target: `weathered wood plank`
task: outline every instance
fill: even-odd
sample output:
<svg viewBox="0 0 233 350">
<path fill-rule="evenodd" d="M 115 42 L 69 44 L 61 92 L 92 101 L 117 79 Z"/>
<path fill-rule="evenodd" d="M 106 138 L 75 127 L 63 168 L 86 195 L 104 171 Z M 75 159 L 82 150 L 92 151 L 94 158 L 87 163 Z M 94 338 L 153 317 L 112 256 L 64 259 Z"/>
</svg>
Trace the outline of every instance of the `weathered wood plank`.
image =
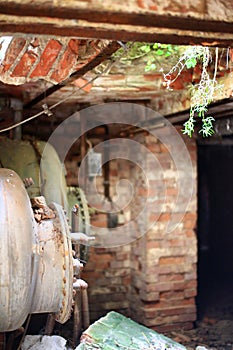
<svg viewBox="0 0 233 350">
<path fill-rule="evenodd" d="M 19 16 L 46 17 L 66 19 L 84 20 L 91 23 L 95 22 L 98 23 L 121 24 L 127 25 L 151 27 L 160 27 L 187 30 L 198 30 L 206 32 L 216 32 L 216 25 L 220 25 L 220 20 L 215 20 L 210 17 L 205 17 L 203 13 L 196 12 L 192 19 L 187 16 L 187 12 L 185 15 L 181 14 L 161 13 L 150 12 L 134 13 L 136 12 L 131 13 L 128 11 L 122 12 L 124 11 L 97 10 L 91 8 L 87 9 L 81 9 L 62 7 L 46 7 L 47 2 L 38 6 L 32 4 L 27 6 L 21 3 L 13 6 L 8 4 L 8 1 L 4 1 L 3 6 L 0 11 L 3 14 Z M 221 18 L 221 28 L 218 29 L 223 33 L 228 33 L 232 32 L 233 24 L 231 21 L 225 21 L 230 18 Z M 233 21 L 233 17 L 229 19 Z"/>
<path fill-rule="evenodd" d="M 35 0 L 0 0 L 0 30 L 5 33 L 28 33 L 85 37 L 127 41 L 131 40 L 144 41 L 154 41 L 181 44 L 201 44 L 204 40 L 208 45 L 219 46 L 232 46 L 233 32 L 233 2 L 229 0 L 130 0 L 123 1 L 101 0 L 49 0 L 45 1 Z"/>
<path fill-rule="evenodd" d="M 9 35 L 17 33 L 22 33 L 42 35 L 48 35 L 85 38 L 94 38 L 114 40 L 119 40 L 124 42 L 131 41 L 161 42 L 182 45 L 203 45 L 225 47 L 231 47 L 233 42 L 233 29 L 231 33 L 221 33 L 218 31 L 221 26 L 216 27 L 216 32 L 210 33 L 199 31 L 174 30 L 165 28 L 124 25 L 107 24 L 99 23 L 90 23 L 85 21 L 61 20 L 53 18 L 39 18 L 35 19 L 31 17 L 21 17 L 0 15 L 0 32 L 5 35 Z"/>
<path fill-rule="evenodd" d="M 81 19 L 95 22 L 127 24 L 151 26 L 150 20 L 156 19 L 152 16 L 165 16 L 167 20 L 167 25 L 170 25 L 173 16 L 179 18 L 188 20 L 192 18 L 207 20 L 216 20 L 219 22 L 233 22 L 233 4 L 231 0 L 149 0 L 128 0 L 124 1 L 120 0 L 88 0 L 49 0 L 45 1 L 37 0 L 1 0 L 1 13 L 17 15 L 18 16 L 31 16 L 38 17 L 45 16 L 70 19 Z"/>
</svg>

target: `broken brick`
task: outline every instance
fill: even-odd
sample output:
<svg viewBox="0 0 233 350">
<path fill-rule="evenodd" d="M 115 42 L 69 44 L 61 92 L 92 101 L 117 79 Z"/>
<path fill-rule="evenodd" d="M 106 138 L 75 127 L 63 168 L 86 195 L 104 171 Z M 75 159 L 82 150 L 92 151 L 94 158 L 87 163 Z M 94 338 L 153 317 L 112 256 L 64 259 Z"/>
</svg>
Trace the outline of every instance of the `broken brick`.
<svg viewBox="0 0 233 350">
<path fill-rule="evenodd" d="M 43 77 L 47 75 L 51 69 L 54 63 L 57 59 L 59 53 L 62 47 L 62 46 L 59 41 L 52 39 L 47 43 L 47 44 L 42 54 L 39 62 L 33 71 L 30 76 L 31 78 L 36 77 Z"/>
</svg>

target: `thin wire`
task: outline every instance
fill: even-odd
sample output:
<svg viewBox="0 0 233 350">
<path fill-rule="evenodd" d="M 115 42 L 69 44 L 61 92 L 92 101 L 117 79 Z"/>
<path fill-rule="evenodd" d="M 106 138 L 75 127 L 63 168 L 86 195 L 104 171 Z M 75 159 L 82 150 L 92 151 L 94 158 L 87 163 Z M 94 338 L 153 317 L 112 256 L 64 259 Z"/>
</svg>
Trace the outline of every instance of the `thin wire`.
<svg viewBox="0 0 233 350">
<path fill-rule="evenodd" d="M 215 51 L 216 55 L 215 60 L 215 66 L 214 73 L 213 82 L 216 82 L 216 78 L 218 67 L 218 47 L 216 47 Z"/>
<path fill-rule="evenodd" d="M 26 119 L 6 128 L 0 130 L 0 133 L 8 131 L 17 127 L 23 124 L 40 116 L 46 113 L 45 112 L 44 110 Z M 61 100 L 50 107 L 48 108 L 49 110 L 53 109 L 59 105 L 64 102 L 72 96 L 73 96 L 74 93 L 72 92 L 66 97 Z M 77 89 L 76 88 L 76 92 L 84 88 L 89 84 L 91 83 L 103 74 L 105 72 L 102 72 L 102 73 L 97 76 L 96 76 L 82 86 Z"/>
<path fill-rule="evenodd" d="M 119 62 L 119 61 L 126 52 L 130 49 L 133 44 L 133 42 L 130 47 L 124 48 L 124 52 L 115 60 L 117 61 L 110 61 L 109 63 L 102 72 L 98 74 L 79 88 L 75 90 L 75 93 L 86 87 L 86 86 L 90 84 L 107 72 L 112 68 L 112 66 Z M 44 114 L 46 114 L 45 111 L 45 110 L 42 111 L 26 119 L 6 128 L 0 130 L 0 133 L 2 133 L 13 129 L 21 125 L 38 117 Z M 66 97 L 49 107 L 48 110 L 51 110 L 55 108 L 66 101 L 67 100 L 72 96 L 74 95 L 74 92 L 71 93 L 66 96 Z"/>
<path fill-rule="evenodd" d="M 11 126 L 0 130 L 0 133 L 13 129 L 33 119 L 40 116 L 40 115 L 44 114 L 44 111 L 42 111 L 26 119 Z"/>
<path fill-rule="evenodd" d="M 230 49 L 228 46 L 226 56 L 226 68 L 228 71 L 229 65 L 229 55 Z"/>
</svg>

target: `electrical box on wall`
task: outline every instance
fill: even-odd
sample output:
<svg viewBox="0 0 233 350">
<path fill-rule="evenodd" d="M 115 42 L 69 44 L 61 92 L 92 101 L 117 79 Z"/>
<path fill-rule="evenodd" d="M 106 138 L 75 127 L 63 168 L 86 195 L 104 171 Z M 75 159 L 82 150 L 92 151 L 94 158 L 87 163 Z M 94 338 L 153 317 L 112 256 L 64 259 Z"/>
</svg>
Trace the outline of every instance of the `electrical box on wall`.
<svg viewBox="0 0 233 350">
<path fill-rule="evenodd" d="M 88 175 L 89 177 L 102 176 L 102 154 L 100 153 L 94 152 L 92 148 L 88 153 Z"/>
</svg>

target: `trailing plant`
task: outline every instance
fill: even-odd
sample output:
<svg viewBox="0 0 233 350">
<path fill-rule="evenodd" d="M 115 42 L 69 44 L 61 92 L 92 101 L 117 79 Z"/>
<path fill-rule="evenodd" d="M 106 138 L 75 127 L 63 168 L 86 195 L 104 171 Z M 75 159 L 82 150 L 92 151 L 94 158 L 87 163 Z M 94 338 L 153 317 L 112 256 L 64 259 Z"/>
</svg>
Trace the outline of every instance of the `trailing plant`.
<svg viewBox="0 0 233 350">
<path fill-rule="evenodd" d="M 201 77 L 199 83 L 192 86 L 191 91 L 190 108 L 189 119 L 184 124 L 183 133 L 191 137 L 193 135 L 196 118 L 197 117 L 201 118 L 202 122 L 202 126 L 199 132 L 205 137 L 210 136 L 214 134 L 213 124 L 214 118 L 205 114 L 208 112 L 208 106 L 214 99 L 215 92 L 221 88 L 221 87 L 216 80 L 218 57 L 218 47 L 215 51 L 215 65 L 213 77 L 211 79 L 208 69 L 210 63 L 212 59 L 211 53 L 208 47 L 195 46 L 193 47 L 189 47 L 181 56 L 178 62 L 168 73 L 164 75 L 165 82 L 168 88 L 179 76 L 184 68 L 193 68 L 200 63 L 202 67 Z"/>
<path fill-rule="evenodd" d="M 178 57 L 178 53 L 180 52 L 180 47 L 176 45 L 166 44 L 155 43 L 137 42 L 129 42 L 124 45 L 112 55 L 112 59 L 116 59 L 121 56 L 120 62 L 127 65 L 131 65 L 134 60 L 142 58 L 145 58 L 146 65 L 145 66 L 145 72 L 158 69 L 158 65 L 161 61 L 161 59 L 166 59 L 169 57 Z"/>
<path fill-rule="evenodd" d="M 209 72 L 209 68 L 212 61 L 212 56 L 209 47 L 195 46 L 186 47 L 168 44 L 152 43 L 130 42 L 124 45 L 122 43 L 122 48 L 112 55 L 113 60 L 120 58 L 120 62 L 127 65 L 131 65 L 134 60 L 143 58 L 146 62 L 145 67 L 146 72 L 158 69 L 158 64 L 165 66 L 165 59 L 171 65 L 175 58 L 176 62 L 172 67 L 168 73 L 164 74 L 164 78 L 167 88 L 172 90 L 171 86 L 180 75 L 184 69 L 192 69 L 199 65 L 201 66 L 201 75 L 199 83 L 193 85 L 190 89 L 190 109 L 189 118 L 184 124 L 183 133 L 191 137 L 193 134 L 197 118 L 201 118 L 202 126 L 199 132 L 205 137 L 210 136 L 214 134 L 214 130 L 213 126 L 214 118 L 208 115 L 208 105 L 214 100 L 215 92 L 221 88 L 216 79 L 218 59 L 218 48 L 215 49 L 215 66 L 212 79 Z M 160 71 L 165 71 L 164 67 L 160 69 Z"/>
</svg>

